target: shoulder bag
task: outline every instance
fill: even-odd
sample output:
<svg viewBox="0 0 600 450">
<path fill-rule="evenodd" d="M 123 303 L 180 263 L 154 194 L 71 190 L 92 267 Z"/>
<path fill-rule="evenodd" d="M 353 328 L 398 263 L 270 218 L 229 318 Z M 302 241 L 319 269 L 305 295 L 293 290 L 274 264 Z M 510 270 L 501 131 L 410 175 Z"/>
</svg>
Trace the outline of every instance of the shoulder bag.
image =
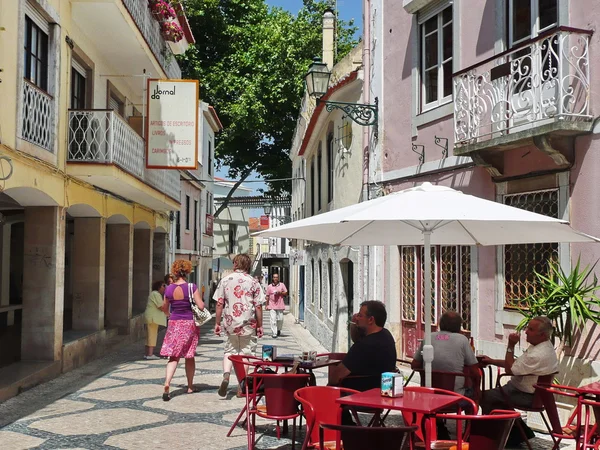
<svg viewBox="0 0 600 450">
<path fill-rule="evenodd" d="M 190 283 L 188 283 L 188 292 L 189 300 L 193 315 L 196 326 L 200 327 L 206 323 L 211 320 L 212 316 L 210 312 L 206 308 L 200 309 L 195 302 L 193 296 L 193 285 Z"/>
</svg>

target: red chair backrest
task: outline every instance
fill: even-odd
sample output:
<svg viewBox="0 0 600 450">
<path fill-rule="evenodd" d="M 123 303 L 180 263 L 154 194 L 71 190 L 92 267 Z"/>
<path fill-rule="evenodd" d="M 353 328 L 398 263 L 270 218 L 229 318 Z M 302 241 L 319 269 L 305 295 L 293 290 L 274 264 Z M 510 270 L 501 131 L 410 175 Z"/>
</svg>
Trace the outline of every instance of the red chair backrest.
<svg viewBox="0 0 600 450">
<path fill-rule="evenodd" d="M 543 409 L 545 408 L 544 398 L 545 398 L 543 389 L 535 388 L 534 396 L 532 404 L 532 408 Z M 538 376 L 536 384 L 539 385 L 544 385 L 548 386 L 552 384 L 555 373 L 551 374 Z M 556 408 L 556 405 L 553 406 Z"/>
<path fill-rule="evenodd" d="M 321 423 L 337 424 L 341 424 L 341 409 L 336 400 L 342 396 L 358 393 L 356 390 L 338 387 L 328 386 L 309 386 L 296 391 L 294 395 L 297 400 L 302 404 L 307 425 L 308 443 L 315 444 L 319 442 L 319 427 Z M 336 431 L 326 430 L 325 437 L 325 441 L 332 441 L 337 439 L 338 435 Z"/>
<path fill-rule="evenodd" d="M 258 378 L 261 380 L 266 404 L 266 412 L 268 416 L 290 416 L 298 413 L 298 402 L 294 396 L 295 391 L 307 386 L 310 378 L 310 374 L 294 374 L 283 373 L 279 374 L 255 374 L 251 375 L 254 379 Z"/>
<path fill-rule="evenodd" d="M 232 363 L 236 376 L 239 385 L 242 386 L 242 382 L 244 381 L 246 373 L 249 372 L 248 368 L 251 367 L 251 362 L 256 361 L 261 361 L 260 358 L 244 355 L 230 355 L 228 358 Z"/>
<path fill-rule="evenodd" d="M 444 414 L 436 415 L 437 418 L 455 420 L 459 421 L 468 420 L 470 425 L 468 443 L 469 441 L 469 450 L 504 450 L 511 429 L 515 420 L 520 417 L 520 413 L 515 411 L 501 410 L 494 410 L 488 415 L 483 415 L 479 416 L 469 415 Z"/>
<path fill-rule="evenodd" d="M 549 420 L 552 432 L 560 435 L 564 434 L 560 420 L 554 394 L 549 384 L 540 382 L 544 377 L 539 377 L 538 382 L 535 386 L 535 391 L 534 398 L 537 398 L 541 404 L 547 415 Z M 548 376 L 553 378 L 553 375 Z"/>
</svg>

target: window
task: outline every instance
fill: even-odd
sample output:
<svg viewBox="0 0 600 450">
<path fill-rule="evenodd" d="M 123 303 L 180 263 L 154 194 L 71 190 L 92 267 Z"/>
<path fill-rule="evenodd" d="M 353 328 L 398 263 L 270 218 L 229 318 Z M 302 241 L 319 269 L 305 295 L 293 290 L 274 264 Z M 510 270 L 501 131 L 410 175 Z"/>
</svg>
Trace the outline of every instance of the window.
<svg viewBox="0 0 600 450">
<path fill-rule="evenodd" d="M 24 73 L 24 77 L 43 90 L 48 92 L 48 34 L 41 29 L 29 16 L 25 16 L 25 24 Z"/>
<path fill-rule="evenodd" d="M 194 251 L 198 251 L 198 203 L 199 203 L 196 199 L 194 202 L 194 224 L 193 235 L 194 247 Z"/>
<path fill-rule="evenodd" d="M 191 214 L 190 207 L 190 196 L 188 195 L 186 195 L 186 199 L 185 206 L 186 210 L 185 215 L 186 213 L 185 226 L 186 230 L 189 230 L 190 228 L 190 218 Z"/>
<path fill-rule="evenodd" d="M 208 141 L 208 163 L 207 165 L 208 175 L 212 176 L 213 172 L 213 161 L 212 146 L 212 142 L 210 138 Z"/>
<path fill-rule="evenodd" d="M 422 109 L 426 110 L 451 101 L 453 88 L 452 76 L 453 70 L 453 26 L 452 17 L 453 11 L 452 6 L 448 5 L 442 10 L 419 18 L 421 50 L 421 80 L 422 88 L 421 99 Z"/>
<path fill-rule="evenodd" d="M 447 310 L 454 310 L 462 316 L 462 328 L 468 332 L 471 328 L 471 285 L 470 281 L 471 271 L 470 259 L 471 255 L 469 246 L 437 246 L 431 248 L 431 289 L 432 299 L 431 320 L 433 324 L 437 323 L 437 317 Z M 424 247 L 405 246 L 400 248 L 400 285 L 402 304 L 402 320 L 409 322 L 419 322 L 424 323 Z M 417 311 L 417 304 L 421 306 Z"/>
<path fill-rule="evenodd" d="M 311 164 L 311 172 L 310 177 L 311 181 L 310 198 L 311 212 L 311 216 L 315 216 L 315 206 L 316 202 L 315 195 L 315 181 L 316 183 L 315 174 L 315 161 L 314 158 Z"/>
<path fill-rule="evenodd" d="M 181 247 L 181 215 L 180 211 L 177 211 L 176 216 L 176 249 L 180 249 Z"/>
<path fill-rule="evenodd" d="M 328 203 L 333 202 L 334 178 L 334 166 L 335 162 L 334 151 L 334 138 L 333 133 L 329 133 L 327 137 L 327 156 L 328 178 Z"/>
<path fill-rule="evenodd" d="M 77 61 L 73 60 L 72 62 L 71 79 L 71 98 L 70 104 L 71 109 L 81 110 L 86 108 L 86 94 L 87 76 L 87 72 L 84 67 L 80 65 Z"/>
<path fill-rule="evenodd" d="M 328 258 L 328 267 L 327 271 L 328 277 L 328 309 L 329 317 L 333 317 L 333 299 L 334 295 L 333 280 L 333 267 L 332 260 Z"/>
<path fill-rule="evenodd" d="M 322 262 L 320 258 L 318 261 L 318 278 L 317 282 L 318 296 L 318 304 L 319 310 L 321 310 L 322 312 L 323 306 L 322 299 L 323 295 L 322 290 Z"/>
<path fill-rule="evenodd" d="M 317 175 L 318 179 L 317 192 L 317 208 L 319 212 L 322 207 L 322 152 L 321 145 L 319 144 L 317 156 Z"/>
<path fill-rule="evenodd" d="M 232 254 L 236 253 L 240 253 L 237 250 L 236 240 L 237 238 L 237 225 L 235 224 L 230 224 L 229 227 L 229 242 L 228 240 L 229 249 L 228 253 Z"/>
<path fill-rule="evenodd" d="M 536 37 L 541 33 L 550 29 L 558 25 L 558 0 L 509 0 L 507 4 L 508 6 L 508 44 L 509 48 L 514 48 L 524 41 Z"/>
<path fill-rule="evenodd" d="M 521 301 L 529 295 L 535 294 L 537 287 L 534 271 L 543 274 L 547 273 L 549 261 L 558 262 L 558 243 L 546 243 L 541 244 L 504 245 L 505 308 L 514 308 L 522 306 Z M 558 188 L 524 193 L 504 195 L 504 203 L 508 205 L 556 218 L 559 218 Z"/>
<path fill-rule="evenodd" d="M 314 259 L 311 259 L 311 272 L 313 284 L 313 287 L 311 299 L 311 302 L 314 306 L 315 298 L 315 293 L 314 289 L 316 286 L 316 278 L 315 263 Z"/>
</svg>

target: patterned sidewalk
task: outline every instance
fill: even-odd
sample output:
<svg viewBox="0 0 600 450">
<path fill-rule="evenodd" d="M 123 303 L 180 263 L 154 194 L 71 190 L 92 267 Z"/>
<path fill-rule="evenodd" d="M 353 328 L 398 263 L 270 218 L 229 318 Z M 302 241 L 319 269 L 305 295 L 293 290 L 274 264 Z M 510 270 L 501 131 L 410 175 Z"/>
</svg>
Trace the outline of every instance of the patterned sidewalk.
<svg viewBox="0 0 600 450">
<path fill-rule="evenodd" d="M 146 361 L 142 359 L 143 342 L 126 346 L 107 356 L 49 382 L 34 388 L 0 405 L 0 449 L 5 450 L 34 448 L 45 449 L 169 449 L 177 448 L 198 449 L 247 449 L 246 431 L 238 426 L 229 438 L 225 435 L 244 404 L 244 399 L 237 399 L 234 374 L 227 398 L 221 398 L 216 393 L 222 377 L 222 339 L 213 335 L 211 322 L 203 327 L 197 352 L 195 384 L 201 391 L 186 395 L 183 362 L 178 367 L 171 389 L 173 396 L 170 402 L 162 402 L 161 395 L 165 372 L 165 360 Z M 279 353 L 298 353 L 304 350 L 323 351 L 323 347 L 301 326 L 294 324 L 292 315 L 286 314 L 283 334 L 279 339 L 263 338 L 259 344 L 277 344 Z M 292 449 L 289 437 L 276 440 L 275 422 L 258 420 L 257 449 Z M 531 440 L 535 450 L 551 449 L 551 443 L 546 436 Z M 316 371 L 317 384 L 326 384 L 326 369 Z M 561 445 L 562 449 L 575 447 Z"/>
</svg>

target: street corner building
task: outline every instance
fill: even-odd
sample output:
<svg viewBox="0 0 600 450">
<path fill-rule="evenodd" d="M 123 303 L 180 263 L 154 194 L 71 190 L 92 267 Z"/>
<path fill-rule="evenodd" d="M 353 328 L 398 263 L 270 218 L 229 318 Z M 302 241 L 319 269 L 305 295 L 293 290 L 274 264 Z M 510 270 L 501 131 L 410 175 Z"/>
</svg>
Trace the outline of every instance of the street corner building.
<svg viewBox="0 0 600 450">
<path fill-rule="evenodd" d="M 0 402 L 21 390 L 79 366 L 96 357 L 117 340 L 137 339 L 143 331 L 143 314 L 152 281 L 163 278 L 174 255 L 172 233 L 175 213 L 181 209 L 180 170 L 146 169 L 144 126 L 147 78 L 182 79 L 181 70 L 173 54 L 182 53 L 194 40 L 181 7 L 175 8 L 167 28 L 155 16 L 147 0 L 117 0 L 101 2 L 46 0 L 0 0 L 0 102 L 0 177 L 2 181 L 0 203 Z M 199 133 L 203 141 L 210 133 Z"/>
</svg>

